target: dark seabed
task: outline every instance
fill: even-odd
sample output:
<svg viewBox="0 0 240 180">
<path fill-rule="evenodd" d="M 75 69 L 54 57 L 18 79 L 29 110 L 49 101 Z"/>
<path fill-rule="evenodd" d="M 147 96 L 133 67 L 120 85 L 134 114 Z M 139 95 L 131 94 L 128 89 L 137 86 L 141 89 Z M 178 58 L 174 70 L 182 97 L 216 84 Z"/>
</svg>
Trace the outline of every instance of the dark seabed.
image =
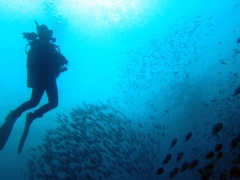
<svg viewBox="0 0 240 180">
<path fill-rule="evenodd" d="M 0 0 L 1 75 L 0 114 L 2 124 L 8 113 L 30 98 L 31 90 L 26 87 L 26 60 L 25 47 L 28 42 L 22 36 L 22 32 L 36 32 L 35 20 L 40 24 L 45 24 L 54 31 L 53 36 L 57 38 L 56 43 L 69 61 L 68 71 L 63 73 L 58 77 L 59 103 L 58 107 L 33 122 L 22 152 L 18 154 L 18 146 L 25 122 L 26 113 L 22 114 L 15 124 L 6 146 L 0 153 L 0 180 L 22 180 L 26 179 L 69 180 L 82 179 L 105 180 L 114 180 L 195 179 L 240 179 L 240 94 L 240 62 L 240 0 L 227 1 L 223 0 L 201 0 L 104 0 L 100 1 L 87 0 L 36 1 L 24 0 Z M 40 105 L 45 104 L 48 100 L 45 94 Z"/>
</svg>

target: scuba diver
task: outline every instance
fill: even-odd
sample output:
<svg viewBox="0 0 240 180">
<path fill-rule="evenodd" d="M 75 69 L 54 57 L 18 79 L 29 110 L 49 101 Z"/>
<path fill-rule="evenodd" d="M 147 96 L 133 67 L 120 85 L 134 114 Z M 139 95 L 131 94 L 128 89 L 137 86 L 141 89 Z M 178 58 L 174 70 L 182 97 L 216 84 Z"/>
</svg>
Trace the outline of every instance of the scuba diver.
<svg viewBox="0 0 240 180">
<path fill-rule="evenodd" d="M 27 113 L 26 117 L 25 126 L 19 145 L 18 149 L 18 153 L 21 153 L 24 143 L 28 134 L 31 123 L 36 119 L 41 117 L 47 112 L 57 107 L 58 105 L 58 91 L 57 87 L 56 78 L 63 72 L 67 70 L 68 60 L 61 54 L 58 46 L 53 43 L 57 40 L 52 37 L 53 31 L 48 29 L 47 25 L 40 25 L 35 21 L 36 25 L 37 33 L 22 33 L 23 35 L 29 42 L 26 46 L 25 51 L 27 55 L 27 87 L 32 88 L 32 92 L 30 100 L 27 101 L 14 110 L 10 111 L 6 118 L 4 123 L 0 128 L 0 150 L 3 149 L 11 133 L 13 126 L 17 119 L 24 112 L 32 108 L 36 107 L 39 103 L 45 91 L 46 91 L 48 98 L 48 103 L 42 106 L 38 109 L 33 112 Z M 29 51 L 26 50 L 29 45 L 30 47 Z"/>
<path fill-rule="evenodd" d="M 240 86 L 238 86 L 238 89 L 237 87 L 233 95 L 231 96 L 234 96 L 240 94 Z M 240 43 L 240 38 L 238 38 L 237 41 L 237 43 Z"/>
</svg>

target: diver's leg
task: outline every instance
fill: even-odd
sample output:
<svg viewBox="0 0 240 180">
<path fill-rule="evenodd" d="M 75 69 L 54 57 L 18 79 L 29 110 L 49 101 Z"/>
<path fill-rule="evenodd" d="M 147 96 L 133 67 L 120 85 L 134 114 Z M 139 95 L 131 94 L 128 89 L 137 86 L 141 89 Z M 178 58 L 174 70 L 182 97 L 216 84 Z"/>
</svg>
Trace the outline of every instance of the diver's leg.
<svg viewBox="0 0 240 180">
<path fill-rule="evenodd" d="M 11 113 L 14 118 L 16 118 L 20 117 L 22 113 L 29 109 L 36 107 L 39 103 L 42 97 L 45 90 L 43 87 L 40 86 L 32 89 L 32 94 L 30 100 L 26 102 L 21 105 L 16 109 L 11 112 L 13 113 Z"/>
<path fill-rule="evenodd" d="M 57 107 L 58 105 L 58 91 L 56 81 L 56 79 L 53 79 L 51 82 L 46 85 L 46 90 L 45 88 L 48 98 L 49 103 L 48 101 L 48 103 L 42 106 L 38 109 L 33 112 L 35 113 L 31 113 L 31 116 L 33 120 L 39 117 L 40 117 L 44 116 L 42 115 L 49 111 Z"/>
<path fill-rule="evenodd" d="M 20 141 L 18 149 L 18 153 L 21 153 L 23 148 L 23 146 L 27 137 L 29 130 L 29 128 L 34 119 L 39 118 L 37 117 L 42 117 L 44 113 L 45 113 L 56 107 L 57 107 L 58 103 L 58 92 L 57 87 L 56 80 L 55 80 L 50 83 L 46 84 L 46 90 L 49 102 L 41 107 L 33 113 L 28 113 L 26 117 L 26 121 L 25 128 Z"/>
<path fill-rule="evenodd" d="M 4 147 L 10 135 L 14 124 L 17 118 L 25 111 L 36 106 L 39 103 L 42 96 L 44 92 L 44 89 L 39 87 L 40 88 L 33 88 L 31 98 L 30 100 L 26 102 L 21 105 L 16 109 L 10 112 L 6 118 L 4 123 L 3 124 L 0 128 L 0 149 L 1 151 Z"/>
</svg>

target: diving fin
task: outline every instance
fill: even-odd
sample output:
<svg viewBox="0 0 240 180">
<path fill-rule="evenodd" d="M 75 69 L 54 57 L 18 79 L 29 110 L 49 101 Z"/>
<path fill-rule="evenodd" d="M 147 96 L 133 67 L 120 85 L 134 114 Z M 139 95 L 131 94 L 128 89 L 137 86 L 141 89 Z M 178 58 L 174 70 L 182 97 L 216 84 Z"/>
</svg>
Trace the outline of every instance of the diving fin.
<svg viewBox="0 0 240 180">
<path fill-rule="evenodd" d="M 3 149 L 11 133 L 13 126 L 16 121 L 16 117 L 15 119 L 12 115 L 12 111 L 11 111 L 6 118 L 4 123 L 3 124 L 0 128 L 0 152 Z"/>
<path fill-rule="evenodd" d="M 21 138 L 18 148 L 18 152 L 19 154 L 21 153 L 26 139 L 29 131 L 30 126 L 33 120 L 31 117 L 32 113 L 28 113 L 26 116 L 26 118 L 25 127 L 22 135 Z"/>
</svg>

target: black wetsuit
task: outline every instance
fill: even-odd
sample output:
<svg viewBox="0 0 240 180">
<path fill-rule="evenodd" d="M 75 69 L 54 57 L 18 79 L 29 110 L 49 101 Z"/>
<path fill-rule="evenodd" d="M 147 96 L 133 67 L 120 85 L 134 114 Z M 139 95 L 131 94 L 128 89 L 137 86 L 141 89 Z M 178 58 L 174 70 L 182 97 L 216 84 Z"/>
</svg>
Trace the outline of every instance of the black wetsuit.
<svg viewBox="0 0 240 180">
<path fill-rule="evenodd" d="M 55 45 L 49 42 L 43 41 L 38 39 L 30 43 L 31 48 L 28 53 L 27 63 L 28 75 L 28 79 L 27 86 L 32 88 L 32 94 L 30 100 L 24 103 L 14 110 L 12 112 L 13 117 L 18 118 L 24 112 L 29 109 L 36 107 L 39 103 L 45 91 L 46 91 L 48 98 L 48 103 L 42 106 L 38 109 L 34 111 L 32 115 L 33 119 L 44 116 L 42 115 L 58 106 L 58 91 L 57 86 L 56 79 L 61 72 L 60 69 L 61 66 L 68 63 L 65 57 L 56 50 Z"/>
</svg>

